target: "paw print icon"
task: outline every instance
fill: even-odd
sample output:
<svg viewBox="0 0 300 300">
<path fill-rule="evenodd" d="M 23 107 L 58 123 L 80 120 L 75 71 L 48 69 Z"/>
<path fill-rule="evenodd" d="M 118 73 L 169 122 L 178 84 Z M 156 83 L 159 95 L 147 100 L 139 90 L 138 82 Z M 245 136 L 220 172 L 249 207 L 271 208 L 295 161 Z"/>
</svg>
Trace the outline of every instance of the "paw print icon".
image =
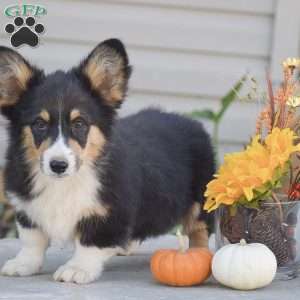
<svg viewBox="0 0 300 300">
<path fill-rule="evenodd" d="M 32 17 L 28 17 L 25 19 L 22 17 L 16 17 L 13 23 L 8 23 L 5 27 L 5 31 L 9 34 L 11 34 L 11 42 L 12 46 L 17 47 L 22 46 L 20 45 L 26 44 L 29 46 L 34 47 L 38 45 L 39 41 L 39 35 L 43 33 L 44 33 L 45 29 L 44 25 L 40 23 L 36 24 L 36 20 Z"/>
</svg>

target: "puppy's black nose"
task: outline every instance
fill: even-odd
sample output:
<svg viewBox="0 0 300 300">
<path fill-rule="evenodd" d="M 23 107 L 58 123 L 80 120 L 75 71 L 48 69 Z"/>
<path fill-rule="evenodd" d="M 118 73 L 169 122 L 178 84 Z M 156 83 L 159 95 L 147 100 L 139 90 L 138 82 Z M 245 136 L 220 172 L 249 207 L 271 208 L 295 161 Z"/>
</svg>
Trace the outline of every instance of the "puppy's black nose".
<svg viewBox="0 0 300 300">
<path fill-rule="evenodd" d="M 68 163 L 66 161 L 58 160 L 52 160 L 50 163 L 50 167 L 53 172 L 59 174 L 61 174 L 65 172 L 68 166 Z"/>
</svg>

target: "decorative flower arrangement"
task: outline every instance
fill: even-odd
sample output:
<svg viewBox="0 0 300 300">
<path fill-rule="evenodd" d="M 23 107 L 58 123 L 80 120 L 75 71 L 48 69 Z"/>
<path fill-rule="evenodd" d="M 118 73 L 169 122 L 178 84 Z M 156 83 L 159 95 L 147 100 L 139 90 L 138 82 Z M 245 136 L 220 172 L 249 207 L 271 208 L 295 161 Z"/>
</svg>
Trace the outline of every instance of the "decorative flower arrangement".
<svg viewBox="0 0 300 300">
<path fill-rule="evenodd" d="M 300 59 L 290 58 L 283 62 L 283 81 L 280 87 L 275 91 L 268 75 L 267 84 L 268 90 L 265 107 L 257 118 L 256 133 L 243 151 L 226 155 L 223 163 L 214 178 L 207 186 L 205 194 L 207 199 L 203 209 L 212 212 L 220 207 L 221 211 L 219 223 L 222 238 L 231 243 L 236 243 L 243 239 L 251 243 L 256 242 L 265 244 L 274 252 L 279 266 L 290 264 L 296 257 L 296 245 L 295 228 L 297 223 L 298 205 L 300 198 L 300 120 L 296 110 L 300 105 L 300 84 L 299 79 Z"/>
<path fill-rule="evenodd" d="M 207 198 L 204 208 L 209 212 L 218 208 L 221 204 L 228 205 L 235 207 L 239 204 L 254 208 L 259 208 L 259 201 L 264 199 L 270 195 L 272 198 L 273 191 L 281 186 L 281 180 L 288 172 L 290 165 L 291 155 L 300 151 L 300 143 L 295 146 L 295 141 L 298 137 L 291 129 L 287 128 L 281 129 L 275 126 L 263 141 L 260 135 L 256 135 L 249 146 L 244 151 L 226 155 L 223 164 L 220 168 L 216 178 L 209 183 L 205 195 Z"/>
</svg>

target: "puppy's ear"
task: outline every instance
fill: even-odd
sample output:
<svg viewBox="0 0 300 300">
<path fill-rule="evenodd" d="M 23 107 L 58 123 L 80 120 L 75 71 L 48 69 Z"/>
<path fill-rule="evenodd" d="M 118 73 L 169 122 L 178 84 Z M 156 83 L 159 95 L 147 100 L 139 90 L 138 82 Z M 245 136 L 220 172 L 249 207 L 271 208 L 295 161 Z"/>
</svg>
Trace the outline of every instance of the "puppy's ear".
<svg viewBox="0 0 300 300">
<path fill-rule="evenodd" d="M 6 107 L 14 105 L 18 102 L 22 94 L 27 88 L 32 78 L 38 73 L 42 72 L 30 66 L 30 64 L 19 54 L 15 51 L 11 49 L 6 47 L 0 46 L 0 107 Z"/>
<path fill-rule="evenodd" d="M 119 107 L 126 95 L 128 82 L 131 72 L 131 68 L 129 65 L 128 57 L 124 46 L 120 40 L 116 39 L 109 39 L 99 44 L 80 65 L 77 71 L 87 79 L 92 90 L 105 101 L 106 104 L 112 107 Z"/>
</svg>

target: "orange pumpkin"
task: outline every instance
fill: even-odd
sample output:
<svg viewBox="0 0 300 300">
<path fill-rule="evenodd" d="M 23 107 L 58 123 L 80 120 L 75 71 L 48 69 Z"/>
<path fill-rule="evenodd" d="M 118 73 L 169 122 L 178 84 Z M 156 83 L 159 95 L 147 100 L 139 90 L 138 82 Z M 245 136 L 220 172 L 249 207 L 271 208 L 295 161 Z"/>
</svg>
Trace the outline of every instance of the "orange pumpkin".
<svg viewBox="0 0 300 300">
<path fill-rule="evenodd" d="M 210 276 L 211 272 L 212 253 L 207 248 L 191 248 L 185 251 L 181 248 L 180 250 L 170 249 L 162 249 L 155 252 L 151 259 L 151 272 L 156 280 L 162 283 L 173 286 L 190 286 L 199 284 L 206 280 Z"/>
</svg>

